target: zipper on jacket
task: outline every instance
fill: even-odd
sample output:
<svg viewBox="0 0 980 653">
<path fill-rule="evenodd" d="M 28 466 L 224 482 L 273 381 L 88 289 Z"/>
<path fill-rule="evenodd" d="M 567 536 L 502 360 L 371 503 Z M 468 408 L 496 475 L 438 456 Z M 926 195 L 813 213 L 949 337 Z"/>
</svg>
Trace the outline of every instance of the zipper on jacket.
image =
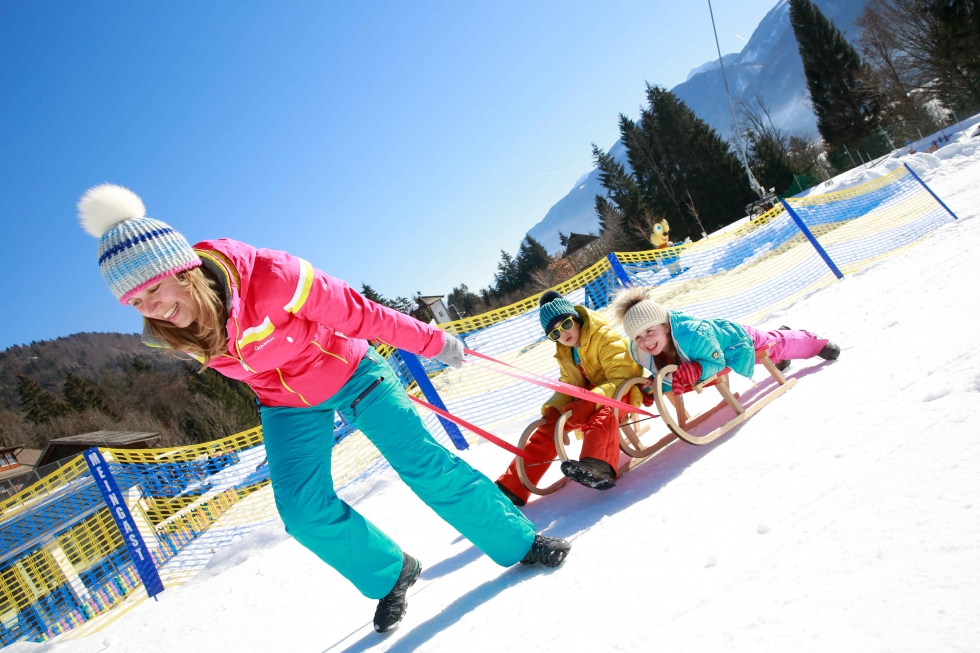
<svg viewBox="0 0 980 653">
<path fill-rule="evenodd" d="M 357 414 L 357 405 L 365 398 L 379 385 L 383 382 L 385 377 L 381 376 L 373 382 L 353 400 L 349 407 L 352 412 L 352 419 L 356 418 Z"/>
<path fill-rule="evenodd" d="M 310 342 L 315 345 L 321 352 L 334 357 L 340 360 L 345 364 L 349 364 L 347 360 L 339 355 L 323 349 L 320 345 L 315 339 Z"/>
<path fill-rule="evenodd" d="M 279 368 L 275 368 L 278 374 L 282 385 L 285 389 L 291 393 L 295 394 L 308 406 L 312 405 L 298 392 L 293 390 L 287 385 Z"/>
</svg>

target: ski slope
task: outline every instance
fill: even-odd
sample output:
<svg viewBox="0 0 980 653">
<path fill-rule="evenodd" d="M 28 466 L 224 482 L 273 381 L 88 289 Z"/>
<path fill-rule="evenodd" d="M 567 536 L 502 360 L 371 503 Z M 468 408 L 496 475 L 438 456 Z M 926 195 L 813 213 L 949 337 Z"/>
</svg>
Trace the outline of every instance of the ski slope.
<svg viewBox="0 0 980 653">
<path fill-rule="evenodd" d="M 575 485 L 531 502 L 525 511 L 542 533 L 572 539 L 573 550 L 562 568 L 497 567 L 428 510 L 387 470 L 345 490 L 342 496 L 398 540 L 424 567 L 401 627 L 382 637 L 370 626 L 375 605 L 276 526 L 259 530 L 217 555 L 194 581 L 143 603 L 101 632 L 84 639 L 9 646 L 10 653 L 180 652 L 529 651 L 976 651 L 980 646 L 980 307 L 980 266 L 980 138 L 973 145 L 936 159 L 922 177 L 960 218 L 905 252 L 815 293 L 764 323 L 808 329 L 836 341 L 844 350 L 838 362 L 796 362 L 789 372 L 800 384 L 741 427 L 707 447 L 675 443 L 604 494 Z M 507 453 L 485 443 L 461 454 L 475 466 L 495 478 L 510 460 Z M 515 441 L 523 422 L 502 433 Z M 751 381 L 735 388 L 751 392 Z"/>
</svg>

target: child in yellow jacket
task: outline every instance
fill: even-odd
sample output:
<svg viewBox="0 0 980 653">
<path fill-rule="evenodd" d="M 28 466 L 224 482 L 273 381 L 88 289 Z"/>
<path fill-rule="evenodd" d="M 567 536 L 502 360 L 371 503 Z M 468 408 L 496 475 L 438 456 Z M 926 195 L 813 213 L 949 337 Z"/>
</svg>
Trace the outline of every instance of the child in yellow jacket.
<svg viewBox="0 0 980 653">
<path fill-rule="evenodd" d="M 555 291 L 547 291 L 539 300 L 541 325 L 548 338 L 556 343 L 556 356 L 560 369 L 560 380 L 610 398 L 614 397 L 617 387 L 630 378 L 642 375 L 642 369 L 632 358 L 629 351 L 629 342 L 607 324 L 602 316 L 582 306 L 575 305 Z M 619 427 L 612 408 L 556 392 L 542 407 L 542 415 L 548 421 L 529 438 L 525 450 L 531 455 L 540 459 L 553 458 L 556 454 L 554 439 L 555 425 L 563 412 L 570 410 L 572 414 L 566 424 L 567 430 L 582 429 L 584 436 L 580 461 L 569 460 L 562 463 L 561 471 L 567 478 L 601 491 L 613 487 L 618 474 L 619 448 Z M 517 506 L 524 506 L 530 495 L 517 476 L 516 458 L 496 483 Z M 527 477 L 536 485 L 548 469 L 548 463 L 526 466 Z M 637 407 L 642 401 L 641 393 L 633 387 L 628 398 L 629 403 Z"/>
</svg>

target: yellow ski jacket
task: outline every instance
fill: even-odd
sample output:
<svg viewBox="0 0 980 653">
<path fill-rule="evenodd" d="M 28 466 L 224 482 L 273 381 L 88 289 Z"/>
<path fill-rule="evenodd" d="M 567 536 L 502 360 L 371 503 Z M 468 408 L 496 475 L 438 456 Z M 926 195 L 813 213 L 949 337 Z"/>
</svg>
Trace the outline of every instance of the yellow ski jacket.
<svg viewBox="0 0 980 653">
<path fill-rule="evenodd" d="M 593 385 L 592 391 L 610 398 L 614 396 L 619 385 L 631 378 L 643 375 L 643 370 L 633 359 L 630 353 L 628 340 L 613 329 L 601 315 L 582 306 L 574 306 L 582 321 L 578 351 L 582 366 Z M 586 387 L 585 379 L 573 359 L 572 348 L 557 343 L 556 358 L 560 367 L 560 380 L 579 387 Z M 571 397 L 557 392 L 542 406 L 542 415 L 551 406 L 563 412 L 566 406 L 575 400 Z M 631 405 L 640 406 L 643 397 L 637 387 L 633 387 L 626 399 Z"/>
</svg>

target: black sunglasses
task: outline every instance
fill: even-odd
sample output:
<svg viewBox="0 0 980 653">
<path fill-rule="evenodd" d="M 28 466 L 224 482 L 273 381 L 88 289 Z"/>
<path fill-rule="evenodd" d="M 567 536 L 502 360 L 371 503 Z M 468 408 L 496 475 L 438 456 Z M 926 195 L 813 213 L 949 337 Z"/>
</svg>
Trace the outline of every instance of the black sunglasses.
<svg viewBox="0 0 980 653">
<path fill-rule="evenodd" d="M 571 329 L 574 323 L 574 319 L 570 317 L 567 318 L 553 329 L 547 336 L 551 341 L 557 342 L 561 337 L 562 333 Z"/>
</svg>

